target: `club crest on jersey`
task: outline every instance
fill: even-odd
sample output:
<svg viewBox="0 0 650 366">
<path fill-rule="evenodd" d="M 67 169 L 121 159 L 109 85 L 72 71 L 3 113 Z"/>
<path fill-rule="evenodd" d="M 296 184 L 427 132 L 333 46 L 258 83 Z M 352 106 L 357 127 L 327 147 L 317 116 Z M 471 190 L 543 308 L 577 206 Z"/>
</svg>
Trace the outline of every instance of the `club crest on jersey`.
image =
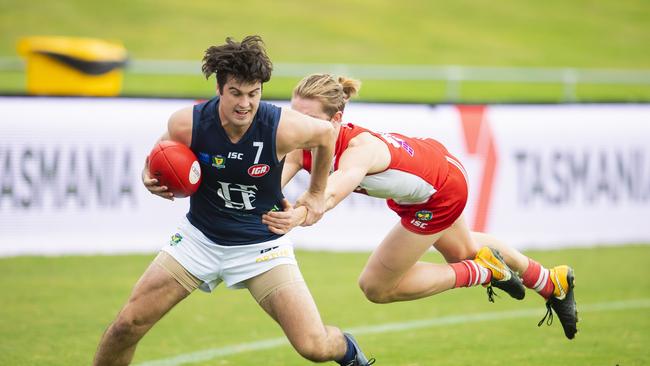
<svg viewBox="0 0 650 366">
<path fill-rule="evenodd" d="M 183 237 L 178 233 L 176 233 L 171 237 L 169 245 L 171 246 L 175 246 L 179 244 L 182 241 Z"/>
<path fill-rule="evenodd" d="M 433 217 L 433 215 L 431 211 L 425 210 L 420 210 L 422 211 L 417 211 L 415 215 L 417 220 L 425 222 L 426 221 L 430 221 Z"/>
<path fill-rule="evenodd" d="M 225 163 L 224 165 L 225 159 L 222 155 L 215 155 L 211 157 L 211 164 L 212 166 L 217 168 L 218 169 L 225 168 Z"/>
<path fill-rule="evenodd" d="M 269 165 L 265 164 L 257 164 L 248 168 L 248 174 L 252 177 L 256 178 L 261 177 L 267 174 L 270 170 L 270 169 Z"/>
</svg>

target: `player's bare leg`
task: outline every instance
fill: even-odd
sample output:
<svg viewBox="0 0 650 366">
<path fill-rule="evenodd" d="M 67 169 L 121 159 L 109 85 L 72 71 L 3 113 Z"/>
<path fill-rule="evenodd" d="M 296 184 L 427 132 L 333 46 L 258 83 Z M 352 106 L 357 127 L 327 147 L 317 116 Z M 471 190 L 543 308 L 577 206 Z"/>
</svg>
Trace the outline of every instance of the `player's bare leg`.
<svg viewBox="0 0 650 366">
<path fill-rule="evenodd" d="M 461 217 L 450 227 L 438 233 L 430 235 L 416 234 L 405 229 L 401 224 L 397 224 L 372 254 L 359 280 L 360 286 L 369 300 L 380 303 L 411 300 L 429 296 L 456 287 L 467 287 L 482 284 L 494 284 L 502 287 L 506 286 L 513 297 L 519 297 L 523 290 L 520 281 L 502 261 L 497 253 L 472 259 L 473 254 L 478 252 L 471 245 L 454 247 L 450 245 L 444 249 L 443 254 L 448 261 L 458 261 L 460 262 L 445 265 L 418 261 L 433 243 L 438 243 L 441 238 L 447 235 L 460 237 L 464 235 L 467 243 L 472 243 L 469 232 Z"/>
<path fill-rule="evenodd" d="M 520 300 L 525 297 L 525 289 L 515 272 L 520 268 L 528 264 L 528 258 L 516 250 L 511 248 L 489 235 L 470 231 L 462 214 L 444 233 L 439 240 L 434 243 L 434 247 L 443 254 L 448 263 L 457 263 L 465 260 L 474 259 L 484 266 L 493 269 L 499 281 L 491 281 L 494 286 L 503 290 L 513 297 Z M 488 297 L 490 301 L 494 301 L 492 289 L 488 287 Z M 501 262 L 505 263 L 508 268 L 502 267 Z"/>
<path fill-rule="evenodd" d="M 503 256 L 504 260 L 509 267 L 517 272 L 521 275 L 526 271 L 529 263 L 529 258 L 521 253 L 517 249 L 513 248 L 490 234 L 479 232 L 472 232 L 471 234 L 474 242 L 479 243 L 479 246 L 486 246 L 497 249 L 501 254 Z"/>
<path fill-rule="evenodd" d="M 444 231 L 431 235 L 419 235 L 405 229 L 401 224 L 397 223 L 371 255 L 359 279 L 359 285 L 369 300 L 378 303 L 383 303 L 412 300 L 429 296 L 453 288 L 455 283 L 455 273 L 449 265 L 421 262 L 419 260 Z"/>
<path fill-rule="evenodd" d="M 363 366 L 371 364 L 360 350 L 355 340 L 349 335 L 345 335 L 339 328 L 324 325 L 309 289 L 304 281 L 295 281 L 276 288 L 266 296 L 260 300 L 260 306 L 280 325 L 291 344 L 301 356 L 313 362 L 340 361 L 346 356 L 346 352 L 352 352 L 347 356 L 354 357 L 348 364 Z M 280 266 L 272 269 L 253 280 L 264 280 L 263 276 L 273 276 L 275 271 L 283 270 Z"/>
<path fill-rule="evenodd" d="M 471 233 L 464 219 L 463 215 L 461 215 L 454 224 L 444 231 L 440 238 L 433 243 L 434 248 L 440 252 L 448 263 L 455 263 L 464 260 L 473 259 L 482 245 L 487 245 L 476 240 L 472 232 Z"/>
<path fill-rule="evenodd" d="M 97 366 L 104 365 L 128 365 L 132 359 L 138 342 L 153 325 L 175 305 L 189 295 L 188 291 L 184 288 L 162 268 L 153 262 L 137 282 L 126 304 L 121 310 L 116 318 L 103 335 L 98 347 L 93 364 Z"/>
<path fill-rule="evenodd" d="M 463 216 L 461 216 L 433 245 L 445 258 L 448 263 L 453 263 L 475 258 L 480 248 L 486 246 L 497 249 L 509 267 L 519 273 L 523 273 L 526 269 L 528 265 L 528 258 L 517 250 L 509 246 L 495 237 L 486 233 L 470 231 Z"/>
</svg>

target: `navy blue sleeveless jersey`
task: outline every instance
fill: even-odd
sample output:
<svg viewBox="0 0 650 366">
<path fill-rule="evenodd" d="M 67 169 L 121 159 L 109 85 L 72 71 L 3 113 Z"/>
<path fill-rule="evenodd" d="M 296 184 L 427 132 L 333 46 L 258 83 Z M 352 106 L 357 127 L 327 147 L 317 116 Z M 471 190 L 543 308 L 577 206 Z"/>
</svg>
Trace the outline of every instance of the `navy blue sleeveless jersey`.
<svg viewBox="0 0 650 366">
<path fill-rule="evenodd" d="M 190 207 L 187 217 L 190 222 L 209 238 L 220 245 L 233 246 L 259 243 L 275 239 L 281 236 L 273 233 L 261 221 L 261 215 L 275 208 L 281 208 L 281 200 L 283 196 L 281 189 L 281 177 L 284 160 L 278 162 L 276 148 L 276 134 L 281 112 L 280 108 L 267 103 L 261 102 L 251 125 L 242 138 L 236 143 L 231 142 L 222 126 L 218 113 L 219 97 L 194 106 L 191 149 L 197 155 L 202 171 L 202 181 L 199 188 L 190 198 Z"/>
</svg>

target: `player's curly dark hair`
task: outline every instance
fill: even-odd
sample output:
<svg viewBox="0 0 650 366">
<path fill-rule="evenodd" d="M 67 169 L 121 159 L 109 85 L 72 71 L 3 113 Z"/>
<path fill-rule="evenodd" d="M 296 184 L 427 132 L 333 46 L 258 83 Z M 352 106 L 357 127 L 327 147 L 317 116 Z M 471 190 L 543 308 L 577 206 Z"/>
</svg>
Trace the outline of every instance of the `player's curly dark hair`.
<svg viewBox="0 0 650 366">
<path fill-rule="evenodd" d="M 223 87 L 230 76 L 240 82 L 253 83 L 258 81 L 264 83 L 270 80 L 273 66 L 271 61 L 267 55 L 264 47 L 264 43 L 260 36 L 252 35 L 244 38 L 242 42 L 237 42 L 231 37 L 226 38 L 226 43 L 219 46 L 212 46 L 207 49 L 203 58 L 202 71 L 206 78 L 215 73 L 220 93 L 223 93 Z"/>
</svg>

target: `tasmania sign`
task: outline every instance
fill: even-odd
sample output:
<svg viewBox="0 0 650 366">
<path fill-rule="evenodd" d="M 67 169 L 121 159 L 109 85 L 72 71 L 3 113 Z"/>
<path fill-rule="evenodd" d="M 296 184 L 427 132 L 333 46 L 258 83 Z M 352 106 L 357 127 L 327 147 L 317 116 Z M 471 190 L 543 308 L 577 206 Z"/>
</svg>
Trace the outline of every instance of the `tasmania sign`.
<svg viewBox="0 0 650 366">
<path fill-rule="evenodd" d="M 487 232 L 517 248 L 546 248 L 650 241 L 650 129 L 650 104 L 559 105 L 448 105 L 368 104 L 351 102 L 346 108 L 343 120 L 386 134 L 394 132 L 416 137 L 431 137 L 441 142 L 463 164 L 468 176 L 469 196 L 463 217 L 472 230 Z M 0 231 L 3 236 L 0 255 L 84 253 L 153 252 L 167 244 L 189 207 L 189 199 L 165 200 L 152 195 L 142 186 L 140 175 L 148 150 L 164 129 L 169 115 L 178 109 L 196 103 L 190 100 L 0 97 L 3 122 L 0 126 Z M 399 220 L 383 200 L 352 193 L 313 226 L 295 229 L 289 234 L 298 248 L 336 250 L 369 250 L 374 248 Z M 282 191 L 292 204 L 307 188 L 310 178 L 302 171 Z M 253 177 L 263 177 L 271 170 L 267 164 L 254 164 L 246 172 Z M 253 206 L 254 191 L 247 189 L 245 205 Z M 226 157 L 208 157 L 214 166 L 222 166 Z M 426 222 L 431 213 L 422 211 L 417 214 L 420 222 Z M 93 115 L 93 124 L 88 124 L 87 115 Z M 289 108 L 286 101 L 274 103 Z"/>
</svg>

